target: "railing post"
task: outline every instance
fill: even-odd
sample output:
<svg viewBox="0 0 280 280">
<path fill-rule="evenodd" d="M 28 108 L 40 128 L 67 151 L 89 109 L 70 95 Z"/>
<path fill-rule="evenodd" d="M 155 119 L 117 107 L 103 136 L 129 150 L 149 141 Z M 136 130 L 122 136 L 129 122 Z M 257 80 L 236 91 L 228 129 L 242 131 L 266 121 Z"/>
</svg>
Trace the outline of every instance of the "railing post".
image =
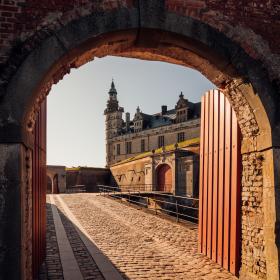
<svg viewBox="0 0 280 280">
<path fill-rule="evenodd" d="M 179 222 L 178 207 L 177 198 L 176 200 L 176 213 L 177 219 L 176 217 L 176 222 Z"/>
</svg>

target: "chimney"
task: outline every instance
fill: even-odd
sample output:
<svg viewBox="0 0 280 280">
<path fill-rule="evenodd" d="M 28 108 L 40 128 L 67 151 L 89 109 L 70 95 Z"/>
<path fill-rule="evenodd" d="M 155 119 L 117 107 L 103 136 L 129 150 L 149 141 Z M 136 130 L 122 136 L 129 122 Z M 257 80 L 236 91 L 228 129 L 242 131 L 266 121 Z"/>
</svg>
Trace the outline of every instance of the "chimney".
<svg viewBox="0 0 280 280">
<path fill-rule="evenodd" d="M 128 112 L 126 112 L 126 131 L 128 132 L 130 129 L 130 113 Z"/>
<path fill-rule="evenodd" d="M 163 105 L 161 106 L 162 110 L 162 115 L 166 114 L 167 112 L 167 106 L 165 105 Z"/>
</svg>

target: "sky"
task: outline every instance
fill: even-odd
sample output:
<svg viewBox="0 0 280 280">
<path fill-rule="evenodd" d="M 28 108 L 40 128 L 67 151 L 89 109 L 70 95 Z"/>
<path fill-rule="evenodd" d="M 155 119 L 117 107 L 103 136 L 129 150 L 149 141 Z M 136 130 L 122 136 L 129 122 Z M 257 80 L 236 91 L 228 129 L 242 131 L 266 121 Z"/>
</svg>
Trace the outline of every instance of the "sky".
<svg viewBox="0 0 280 280">
<path fill-rule="evenodd" d="M 174 108 L 181 90 L 187 99 L 192 102 L 199 102 L 205 91 L 215 88 L 213 84 L 197 71 L 192 69 L 163 62 L 144 61 L 136 59 L 107 56 L 103 58 L 96 58 L 91 62 L 77 69 L 73 69 L 69 75 L 64 76 L 63 80 L 53 86 L 47 100 L 47 164 L 58 165 L 64 165 L 68 167 L 77 166 L 84 166 L 105 167 L 105 119 L 104 112 L 112 79 L 113 77 L 118 94 L 119 105 L 124 108 L 124 112 L 130 112 L 132 119 L 138 105 L 142 112 L 150 114 L 161 112 L 161 105 L 167 105 L 169 110 Z"/>
</svg>

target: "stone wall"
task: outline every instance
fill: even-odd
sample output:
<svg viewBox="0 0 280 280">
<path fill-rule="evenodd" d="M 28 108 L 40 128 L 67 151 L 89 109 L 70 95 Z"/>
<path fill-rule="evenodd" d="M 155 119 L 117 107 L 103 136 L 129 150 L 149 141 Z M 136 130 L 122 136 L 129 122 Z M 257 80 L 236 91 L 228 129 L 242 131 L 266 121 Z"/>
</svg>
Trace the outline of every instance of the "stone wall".
<svg viewBox="0 0 280 280">
<path fill-rule="evenodd" d="M 246 271 L 241 271 L 241 275 L 243 274 L 247 275 L 245 279 L 248 279 L 247 270 L 262 279 L 266 276 L 267 271 L 265 254 L 264 229 L 263 197 L 263 184 L 262 167 L 263 155 L 260 153 L 252 153 L 242 155 L 242 163 L 243 167 L 242 174 L 242 237 L 242 267 L 246 268 Z"/>
<path fill-rule="evenodd" d="M 49 165 L 47 167 L 47 176 L 49 176 L 53 184 L 54 178 L 57 174 L 58 186 L 58 193 L 65 193 L 66 189 L 66 168 L 65 166 Z"/>
<path fill-rule="evenodd" d="M 186 195 L 198 197 L 198 191 L 199 155 L 198 157 L 199 147 L 188 148 L 194 151 L 182 150 L 177 150 L 167 152 L 163 150 L 161 153 L 155 153 L 151 155 L 136 159 L 132 158 L 126 161 L 118 163 L 110 167 L 110 169 L 117 185 L 124 190 L 127 189 L 136 189 L 150 191 L 157 190 L 157 172 L 159 167 L 164 164 L 168 164 L 171 168 L 172 172 L 172 184 L 171 193 L 178 195 Z"/>
<path fill-rule="evenodd" d="M 199 154 L 194 154 L 190 155 L 178 158 L 177 163 L 177 171 L 176 194 L 178 195 L 185 196 L 194 197 L 198 198 L 199 194 Z"/>
<path fill-rule="evenodd" d="M 146 158 L 130 161 L 132 162 L 116 164 L 116 165 L 110 167 L 111 172 L 113 177 L 114 177 L 116 184 L 120 187 L 143 187 L 145 184 L 145 176 L 146 171 L 145 170 L 145 166 L 151 164 L 151 158 L 149 157 L 144 157 Z M 151 172 L 146 176 L 152 176 Z"/>
<path fill-rule="evenodd" d="M 99 190 L 97 186 L 100 184 L 101 185 L 111 185 L 112 183 L 112 179 L 111 174 L 109 169 L 103 168 L 83 167 L 80 167 L 76 168 L 67 168 L 66 171 L 66 189 L 77 186 L 78 185 L 84 185 L 86 189 L 86 191 L 91 192 L 98 192 Z"/>
</svg>

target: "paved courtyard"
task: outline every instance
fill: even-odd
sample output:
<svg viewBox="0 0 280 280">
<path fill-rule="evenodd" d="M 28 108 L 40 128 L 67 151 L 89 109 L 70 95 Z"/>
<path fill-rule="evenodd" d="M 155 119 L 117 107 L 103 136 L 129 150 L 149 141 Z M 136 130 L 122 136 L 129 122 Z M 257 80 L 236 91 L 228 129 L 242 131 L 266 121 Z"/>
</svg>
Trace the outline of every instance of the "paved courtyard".
<svg viewBox="0 0 280 280">
<path fill-rule="evenodd" d="M 47 255 L 44 272 L 41 279 L 63 279 L 63 274 L 65 279 L 159 279 L 237 279 L 219 266 L 197 252 L 197 227 L 192 224 L 182 225 L 145 212 L 105 197 L 93 194 L 63 194 L 48 196 L 47 201 L 48 226 Z M 73 270 L 68 272 L 69 267 Z M 78 273 L 74 276 L 76 269 Z"/>
</svg>

